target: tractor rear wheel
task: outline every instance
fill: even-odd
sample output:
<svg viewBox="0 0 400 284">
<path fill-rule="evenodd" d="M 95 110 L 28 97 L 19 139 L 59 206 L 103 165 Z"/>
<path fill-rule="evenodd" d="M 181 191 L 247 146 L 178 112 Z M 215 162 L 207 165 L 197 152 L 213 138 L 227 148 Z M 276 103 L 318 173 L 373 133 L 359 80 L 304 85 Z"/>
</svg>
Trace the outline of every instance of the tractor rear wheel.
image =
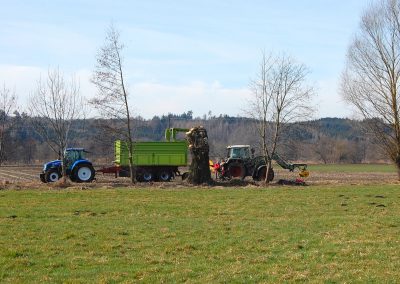
<svg viewBox="0 0 400 284">
<path fill-rule="evenodd" d="M 77 167 L 74 171 L 72 180 L 76 180 L 75 181 L 80 183 L 83 182 L 92 182 L 95 176 L 95 171 L 92 165 L 89 165 L 86 164 L 82 165 L 78 165 Z"/>
<path fill-rule="evenodd" d="M 233 162 L 229 164 L 227 169 L 228 175 L 230 178 L 237 179 L 244 179 L 246 175 L 246 171 L 244 165 L 241 163 L 237 162 Z"/>
<path fill-rule="evenodd" d="M 56 169 L 51 169 L 47 171 L 46 170 L 45 177 L 46 182 L 55 182 L 59 180 L 61 176 L 60 172 Z"/>
</svg>

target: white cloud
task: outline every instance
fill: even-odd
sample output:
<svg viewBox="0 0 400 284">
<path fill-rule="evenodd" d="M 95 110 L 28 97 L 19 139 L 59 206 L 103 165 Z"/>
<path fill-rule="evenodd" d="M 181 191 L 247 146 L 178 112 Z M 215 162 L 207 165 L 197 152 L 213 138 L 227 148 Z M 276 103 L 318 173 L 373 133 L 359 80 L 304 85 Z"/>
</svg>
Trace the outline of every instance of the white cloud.
<svg viewBox="0 0 400 284">
<path fill-rule="evenodd" d="M 30 95 L 34 92 L 37 86 L 37 83 L 40 78 L 45 78 L 49 69 L 33 66 L 4 65 L 0 65 L 0 83 L 1 85 L 5 84 L 7 88 L 15 90 L 18 98 L 18 102 L 22 111 L 26 110 Z M 80 70 L 74 73 L 64 73 L 65 79 L 68 80 L 73 76 L 79 82 L 81 94 L 86 98 L 94 97 L 95 92 L 95 88 L 90 82 L 90 71 L 86 70 Z"/>
<path fill-rule="evenodd" d="M 77 80 L 79 80 L 80 87 L 80 91 L 83 97 L 89 99 L 96 95 L 96 89 L 95 87 L 90 81 L 92 75 L 92 71 L 86 69 L 82 69 L 72 74 Z"/>
<path fill-rule="evenodd" d="M 232 89 L 224 87 L 217 81 L 210 83 L 199 81 L 195 81 L 187 84 L 179 85 L 168 85 L 155 82 L 146 82 L 135 84 L 132 89 L 132 94 L 131 101 L 136 113 L 146 118 L 150 118 L 155 115 L 171 113 L 179 114 L 191 110 L 193 111 L 195 116 L 201 116 L 211 110 L 213 114 L 225 114 L 234 115 L 241 114 L 243 106 L 246 100 L 250 96 L 248 89 Z"/>
<path fill-rule="evenodd" d="M 316 85 L 317 85 L 316 95 L 312 103 L 316 106 L 317 110 L 316 117 L 351 117 L 352 113 L 350 106 L 341 98 L 339 88 L 339 79 L 328 79 L 326 80 L 319 80 Z"/>
<path fill-rule="evenodd" d="M 41 68 L 30 66 L 1 65 L 0 66 L 0 84 L 5 84 L 6 87 L 15 91 L 17 95 L 19 104 L 24 108 L 28 101 L 29 95 L 35 90 L 37 80 L 40 78 L 40 74 L 44 72 Z"/>
<path fill-rule="evenodd" d="M 245 103 L 250 94 L 248 89 L 242 88 L 237 89 L 224 87 L 217 81 L 209 83 L 202 81 L 194 81 L 185 84 L 175 85 L 156 82 L 140 82 L 129 87 L 130 101 L 135 115 L 140 115 L 146 118 L 150 118 L 156 115 L 172 113 L 180 114 L 189 110 L 193 111 L 195 116 L 201 116 L 211 110 L 213 114 L 225 114 L 234 115 L 241 114 Z M 8 88 L 15 89 L 22 109 L 26 109 L 30 96 L 37 86 L 37 82 L 41 76 L 45 77 L 48 71 L 44 68 L 33 66 L 0 65 L 0 72 L 1 84 L 5 83 Z M 88 99 L 96 96 L 96 88 L 90 81 L 91 71 L 87 69 L 82 69 L 72 73 L 65 72 L 64 75 L 67 80 L 73 75 L 79 82 L 81 94 Z"/>
<path fill-rule="evenodd" d="M 162 82 L 152 81 L 142 81 L 134 84 L 128 87 L 130 95 L 130 101 L 135 115 L 140 115 L 145 118 L 150 118 L 156 115 L 172 113 L 179 114 L 192 110 L 195 116 L 201 116 L 209 111 L 216 115 L 222 114 L 235 115 L 243 115 L 243 111 L 246 107 L 246 101 L 250 98 L 251 94 L 249 88 L 231 88 L 224 86 L 218 81 L 209 82 L 201 81 L 195 81 L 179 84 L 166 84 Z M 0 84 L 6 84 L 7 87 L 16 90 L 22 110 L 26 109 L 29 96 L 35 89 L 40 76 L 46 76 L 48 69 L 34 66 L 0 65 Z M 317 109 L 316 117 L 351 117 L 352 113 L 350 108 L 339 95 L 338 84 L 336 79 L 322 80 L 317 82 L 317 94 L 311 104 L 316 105 Z M 96 96 L 96 87 L 90 82 L 91 70 L 86 69 L 82 69 L 72 73 L 64 73 L 66 79 L 73 75 L 79 81 L 81 94 L 88 99 Z"/>
</svg>

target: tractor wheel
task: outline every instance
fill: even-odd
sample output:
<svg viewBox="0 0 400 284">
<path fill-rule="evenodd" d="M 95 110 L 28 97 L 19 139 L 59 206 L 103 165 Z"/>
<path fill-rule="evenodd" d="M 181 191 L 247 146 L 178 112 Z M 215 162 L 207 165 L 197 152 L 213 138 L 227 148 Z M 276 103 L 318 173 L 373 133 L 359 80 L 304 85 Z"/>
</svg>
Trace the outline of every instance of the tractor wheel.
<svg viewBox="0 0 400 284">
<path fill-rule="evenodd" d="M 143 181 L 148 182 L 152 181 L 154 178 L 154 176 L 152 172 L 147 170 L 146 169 L 143 173 L 142 177 Z"/>
<path fill-rule="evenodd" d="M 42 173 L 39 175 L 41 182 L 46 183 L 47 183 L 46 179 L 45 178 L 45 173 Z"/>
<path fill-rule="evenodd" d="M 163 182 L 167 182 L 171 180 L 172 176 L 172 175 L 171 171 L 167 170 L 161 170 L 158 174 L 158 176 L 159 180 Z"/>
<path fill-rule="evenodd" d="M 45 177 L 46 182 L 55 182 L 59 180 L 61 176 L 61 175 L 57 169 L 51 169 L 47 171 L 46 170 Z"/>
<path fill-rule="evenodd" d="M 92 182 L 95 176 L 95 171 L 92 165 L 89 165 L 85 164 L 83 165 L 78 165 L 76 169 L 74 171 L 72 180 L 76 180 L 75 181 L 80 183 L 83 182 Z"/>
<path fill-rule="evenodd" d="M 266 175 L 266 167 L 264 166 L 258 170 L 257 180 L 260 181 L 265 181 Z M 271 182 L 274 178 L 274 170 L 271 168 L 270 168 L 268 176 L 268 182 Z"/>
<path fill-rule="evenodd" d="M 77 182 L 76 175 L 74 174 L 70 174 L 70 176 L 69 177 L 72 182 Z"/>
<path fill-rule="evenodd" d="M 244 179 L 246 175 L 246 171 L 244 165 L 241 163 L 237 162 L 233 162 L 229 164 L 227 170 L 229 178 L 230 177 L 234 179 Z"/>
<path fill-rule="evenodd" d="M 189 176 L 189 172 L 184 172 L 186 173 L 183 173 L 181 177 L 182 177 L 182 180 L 186 180 L 188 177 Z"/>
</svg>

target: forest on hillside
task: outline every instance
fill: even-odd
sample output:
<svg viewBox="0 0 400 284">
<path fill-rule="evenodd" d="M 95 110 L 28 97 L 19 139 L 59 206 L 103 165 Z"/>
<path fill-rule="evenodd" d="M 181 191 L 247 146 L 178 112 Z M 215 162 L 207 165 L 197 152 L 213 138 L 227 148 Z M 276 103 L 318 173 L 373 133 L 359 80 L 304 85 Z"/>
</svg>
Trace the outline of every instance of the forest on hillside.
<svg viewBox="0 0 400 284">
<path fill-rule="evenodd" d="M 363 130 L 364 121 L 336 118 L 322 118 L 317 120 L 293 123 L 285 126 L 279 143 L 278 153 L 287 159 L 294 161 L 302 161 L 314 163 L 364 163 L 387 162 L 371 136 Z M 163 141 L 165 128 L 172 127 L 189 128 L 200 125 L 204 126 L 208 132 L 211 158 L 215 160 L 225 157 L 225 149 L 227 145 L 242 144 L 251 144 L 260 154 L 254 120 L 242 117 L 232 117 L 228 115 L 193 117 L 192 112 L 188 111 L 182 114 L 175 114 L 156 116 L 150 119 L 137 118 L 133 119 L 135 141 Z M 40 164 L 45 161 L 59 158 L 46 142 L 35 130 L 32 124 L 33 119 L 24 113 L 15 112 L 12 116 L 2 117 L 2 137 L 0 153 L 0 164 Z M 82 147 L 90 151 L 89 158 L 98 164 L 110 164 L 114 160 L 113 151 L 113 144 L 115 140 L 121 138 L 101 127 L 105 124 L 109 126 L 115 123 L 111 120 L 99 119 L 81 119 L 73 120 L 68 147 Z M 179 137 L 184 140 L 183 135 Z"/>
</svg>

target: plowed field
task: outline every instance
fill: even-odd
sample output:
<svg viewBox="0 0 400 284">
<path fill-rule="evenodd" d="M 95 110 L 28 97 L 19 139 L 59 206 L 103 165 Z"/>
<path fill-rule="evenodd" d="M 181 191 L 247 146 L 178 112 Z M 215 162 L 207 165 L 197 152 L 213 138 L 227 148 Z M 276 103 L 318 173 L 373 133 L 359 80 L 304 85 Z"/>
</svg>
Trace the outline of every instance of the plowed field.
<svg viewBox="0 0 400 284">
<path fill-rule="evenodd" d="M 311 186 L 314 185 L 359 185 L 398 184 L 395 168 L 389 165 L 316 165 L 309 167 L 310 171 L 310 176 L 306 179 L 306 183 Z M 39 179 L 39 174 L 42 168 L 41 166 L 2 166 L 0 169 L 0 181 L 3 186 L 11 187 L 16 186 L 19 188 L 27 187 L 34 188 L 43 186 Z M 129 178 L 116 178 L 111 174 L 104 175 L 99 172 L 96 176 L 96 181 L 90 184 L 75 184 L 76 186 L 85 187 L 108 187 L 125 186 L 129 185 Z M 169 183 L 164 183 L 138 184 L 138 186 L 145 187 L 174 187 L 187 186 L 186 182 L 182 182 L 181 178 L 179 177 Z M 275 177 L 273 184 L 281 179 L 290 180 L 294 180 L 298 177 L 297 174 L 275 167 Z M 247 178 L 242 185 L 253 186 L 258 186 L 262 184 L 253 182 L 251 178 Z M 217 185 L 222 186 L 228 186 L 232 183 L 235 185 L 241 185 L 234 181 L 228 182 L 218 182 Z"/>
</svg>

